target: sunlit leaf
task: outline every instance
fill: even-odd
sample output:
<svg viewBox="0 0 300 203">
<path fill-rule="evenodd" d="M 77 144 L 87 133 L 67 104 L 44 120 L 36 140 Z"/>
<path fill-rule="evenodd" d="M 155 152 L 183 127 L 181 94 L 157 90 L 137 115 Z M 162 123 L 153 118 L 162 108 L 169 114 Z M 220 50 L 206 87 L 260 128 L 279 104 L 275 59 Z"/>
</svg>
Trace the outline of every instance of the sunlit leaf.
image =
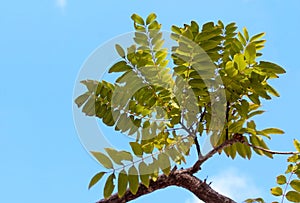
<svg viewBox="0 0 300 203">
<path fill-rule="evenodd" d="M 150 13 L 152 14 L 149 14 L 146 20 L 146 23 L 147 25 L 153 22 L 156 18 L 157 17 L 155 13 Z"/>
<path fill-rule="evenodd" d="M 250 43 L 246 46 L 245 51 L 245 53 L 244 54 L 246 59 L 249 64 L 251 64 L 255 63 L 256 53 L 256 47 L 254 43 Z"/>
<path fill-rule="evenodd" d="M 121 62 L 118 62 L 111 67 L 108 72 L 110 73 L 115 72 L 122 72 L 126 71 L 131 70 L 131 67 L 127 65 L 128 64 L 124 61 L 119 61 Z"/>
<path fill-rule="evenodd" d="M 300 192 L 300 180 L 296 179 L 294 181 L 293 179 L 290 183 L 291 187 L 297 191 Z"/>
<path fill-rule="evenodd" d="M 296 139 L 295 138 L 293 142 L 295 147 L 298 152 L 300 152 L 300 142 Z"/>
<path fill-rule="evenodd" d="M 296 202 L 298 203 L 300 200 L 300 193 L 295 191 L 288 191 L 285 196 L 287 200 L 288 200 L 292 202 Z"/>
<path fill-rule="evenodd" d="M 285 176 L 284 175 L 281 175 L 277 176 L 277 184 L 281 185 L 286 183 L 287 181 Z"/>
<path fill-rule="evenodd" d="M 275 196 L 280 196 L 284 193 L 283 192 L 282 188 L 278 187 L 274 187 L 271 189 L 271 193 Z"/>
<path fill-rule="evenodd" d="M 145 24 L 143 18 L 136 14 L 133 14 L 131 17 L 132 20 L 136 23 L 141 24 L 139 25 L 144 25 Z"/>
</svg>

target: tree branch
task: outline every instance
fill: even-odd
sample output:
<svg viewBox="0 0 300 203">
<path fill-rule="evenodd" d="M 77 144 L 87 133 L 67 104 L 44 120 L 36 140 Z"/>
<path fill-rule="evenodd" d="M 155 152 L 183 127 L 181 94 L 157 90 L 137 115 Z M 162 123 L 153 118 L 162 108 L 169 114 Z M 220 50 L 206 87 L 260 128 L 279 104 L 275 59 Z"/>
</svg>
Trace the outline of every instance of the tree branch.
<svg viewBox="0 0 300 203">
<path fill-rule="evenodd" d="M 299 154 L 299 152 L 288 152 L 274 151 L 267 149 L 257 146 L 253 145 L 249 143 L 245 143 L 247 142 L 243 143 L 255 149 L 263 151 L 274 155 L 274 154 L 283 155 L 290 155 Z"/>
<path fill-rule="evenodd" d="M 124 203 L 135 199 L 139 197 L 170 186 L 178 186 L 186 189 L 190 191 L 200 199 L 207 203 L 214 203 L 218 202 L 227 203 L 236 203 L 231 199 L 218 193 L 209 186 L 206 182 L 201 180 L 189 173 L 184 169 L 176 170 L 176 166 L 172 171 L 169 176 L 164 175 L 160 175 L 155 182 L 151 180 L 148 188 L 141 184 L 140 183 L 139 188 L 135 196 L 128 189 L 125 194 L 122 198 L 119 198 L 117 194 L 112 195 L 110 198 L 101 200 L 96 203 Z"/>
<path fill-rule="evenodd" d="M 215 154 L 220 151 L 224 148 L 237 142 L 241 142 L 241 138 L 239 137 L 242 135 L 237 134 L 233 136 L 233 138 L 226 140 L 221 144 L 213 149 L 208 153 L 204 156 L 198 159 L 196 163 L 190 168 L 186 169 L 190 174 L 193 174 L 199 171 L 201 165 Z"/>
<path fill-rule="evenodd" d="M 213 149 L 208 153 L 204 156 L 200 157 L 194 165 L 190 168 L 177 170 L 176 166 L 174 167 L 169 176 L 163 174 L 159 176 L 156 181 L 150 180 L 150 184 L 148 188 L 140 183 L 138 190 L 136 194 L 132 194 L 129 189 L 126 191 L 125 195 L 121 198 L 118 197 L 118 193 L 113 195 L 107 199 L 102 199 L 96 203 L 125 203 L 132 200 L 139 198 L 139 197 L 170 186 L 178 186 L 186 189 L 190 191 L 200 199 L 207 203 L 214 203 L 218 202 L 227 203 L 237 203 L 229 198 L 217 192 L 210 187 L 206 182 L 199 179 L 193 175 L 201 169 L 200 166 L 206 161 L 214 155 L 219 152 L 226 147 L 235 143 L 240 142 L 245 144 L 255 149 L 261 150 L 268 153 L 273 154 L 280 154 L 285 155 L 300 154 L 297 152 L 283 152 L 273 151 L 256 146 L 253 145 L 244 141 L 243 135 L 239 134 L 235 134 L 231 139 L 227 140 L 218 146 Z"/>
</svg>

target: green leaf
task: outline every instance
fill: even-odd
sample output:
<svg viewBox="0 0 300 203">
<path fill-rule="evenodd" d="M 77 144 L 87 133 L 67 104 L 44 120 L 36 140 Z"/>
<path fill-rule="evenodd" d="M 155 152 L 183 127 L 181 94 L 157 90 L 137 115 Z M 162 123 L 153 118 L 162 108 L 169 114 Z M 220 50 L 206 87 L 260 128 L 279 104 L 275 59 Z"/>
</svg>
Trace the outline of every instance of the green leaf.
<svg viewBox="0 0 300 203">
<path fill-rule="evenodd" d="M 136 23 L 141 25 L 145 25 L 145 23 L 143 19 L 143 18 L 136 14 L 133 14 L 131 17 L 132 20 Z"/>
<path fill-rule="evenodd" d="M 104 189 L 104 198 L 106 199 L 111 196 L 111 195 L 113 191 L 115 186 L 113 180 L 114 182 L 115 176 L 115 175 L 113 172 L 108 178 L 105 184 Z"/>
<path fill-rule="evenodd" d="M 161 169 L 165 175 L 169 175 L 171 167 L 170 163 L 169 156 L 164 153 L 160 153 L 158 156 L 158 162 Z"/>
<path fill-rule="evenodd" d="M 247 64 L 251 64 L 255 63 L 256 53 L 256 47 L 254 43 L 249 43 L 245 49 L 245 53 L 244 53 L 246 60 L 249 63 Z"/>
<path fill-rule="evenodd" d="M 124 151 L 119 151 L 121 152 L 114 150 L 116 149 L 109 148 L 105 148 L 105 150 L 107 153 L 115 163 L 119 165 L 123 165 L 124 164 L 120 161 L 126 160 L 131 161 L 133 161 L 133 159 L 132 155 L 128 152 Z"/>
<path fill-rule="evenodd" d="M 95 185 L 96 183 L 100 181 L 100 180 L 106 172 L 100 172 L 96 174 L 91 180 L 89 184 L 88 189 L 89 189 Z"/>
<path fill-rule="evenodd" d="M 150 183 L 150 179 L 149 177 L 151 173 L 148 168 L 146 164 L 143 162 L 142 161 L 139 165 L 139 169 L 140 177 L 142 184 L 143 184 L 148 188 Z"/>
<path fill-rule="evenodd" d="M 120 61 L 118 62 L 111 67 L 108 72 L 110 73 L 115 72 L 124 72 L 132 69 L 131 68 L 131 67 L 127 65 L 128 64 L 124 61 Z"/>
<path fill-rule="evenodd" d="M 104 115 L 103 116 L 103 123 L 109 126 L 113 126 L 115 123 L 115 121 L 113 117 L 111 108 L 108 108 Z"/>
<path fill-rule="evenodd" d="M 128 143 L 130 144 L 133 151 L 136 156 L 141 157 L 142 157 L 143 153 L 143 150 L 140 144 L 136 142 L 132 142 Z"/>
<path fill-rule="evenodd" d="M 129 186 L 131 193 L 135 195 L 137 193 L 139 185 L 139 178 L 137 169 L 133 166 L 131 167 L 130 168 L 128 172 L 128 178 Z"/>
<path fill-rule="evenodd" d="M 239 32 L 238 33 L 238 37 L 241 43 L 245 46 L 247 42 L 246 41 L 246 40 L 243 35 Z"/>
<path fill-rule="evenodd" d="M 132 154 L 126 151 L 119 151 L 118 153 L 118 157 L 119 156 L 121 160 L 133 161 L 133 156 L 131 155 Z"/>
<path fill-rule="evenodd" d="M 293 170 L 293 164 L 289 164 L 287 167 L 287 171 L 286 169 L 285 174 L 291 173 Z"/>
<path fill-rule="evenodd" d="M 244 59 L 244 55 L 240 53 L 239 53 L 235 55 L 234 56 L 234 60 L 235 62 L 238 66 L 239 71 L 244 71 L 246 67 L 246 63 Z"/>
<path fill-rule="evenodd" d="M 246 39 L 247 42 L 249 39 L 249 35 L 246 27 L 244 27 L 243 30 L 244 35 Z"/>
<path fill-rule="evenodd" d="M 151 15 L 150 13 L 146 20 L 146 24 L 148 25 L 153 22 L 156 18 L 157 17 L 155 13 L 151 13 Z"/>
<path fill-rule="evenodd" d="M 82 109 L 82 113 L 83 111 L 86 115 L 90 116 L 94 116 L 95 114 L 95 96 L 91 96 L 88 100 L 84 105 Z"/>
<path fill-rule="evenodd" d="M 90 95 L 90 94 L 91 93 L 87 92 L 81 95 L 76 98 L 75 102 L 77 105 L 79 109 L 88 99 Z"/>
<path fill-rule="evenodd" d="M 250 118 L 257 115 L 263 114 L 265 111 L 261 110 L 256 110 L 258 111 L 254 111 L 248 114 L 248 118 Z"/>
<path fill-rule="evenodd" d="M 271 188 L 271 194 L 273 194 L 275 196 L 280 196 L 284 193 L 283 192 L 282 188 L 278 187 L 275 187 Z"/>
<path fill-rule="evenodd" d="M 300 142 L 297 140 L 295 138 L 293 142 L 295 147 L 298 152 L 300 152 Z"/>
<path fill-rule="evenodd" d="M 280 129 L 276 128 L 268 128 L 266 129 L 265 129 L 261 131 L 262 133 L 271 134 L 284 134 L 284 131 Z"/>
<path fill-rule="evenodd" d="M 286 196 L 286 199 L 292 202 L 299 202 L 300 200 L 300 193 L 295 191 L 291 191 L 287 192 L 285 196 Z"/>
<path fill-rule="evenodd" d="M 100 152 L 96 152 L 92 151 L 91 152 L 96 159 L 106 168 L 109 169 L 113 169 L 113 165 L 110 159 L 104 154 Z"/>
<path fill-rule="evenodd" d="M 268 92 L 277 97 L 281 96 L 280 95 L 272 86 L 268 85 L 266 87 Z"/>
<path fill-rule="evenodd" d="M 125 52 L 123 48 L 118 44 L 116 44 L 115 47 L 117 51 L 118 54 L 123 58 L 125 58 Z"/>
<path fill-rule="evenodd" d="M 290 183 L 291 187 L 297 191 L 300 192 L 300 180 L 296 179 L 294 181 L 293 179 Z M 299 200 L 300 202 L 300 199 Z"/>
<path fill-rule="evenodd" d="M 127 188 L 128 182 L 128 177 L 125 170 L 123 169 L 124 170 L 120 171 L 118 178 L 118 195 L 120 199 L 125 193 Z"/>
<path fill-rule="evenodd" d="M 290 162 L 297 163 L 300 158 L 299 155 L 300 157 L 300 155 L 296 154 L 293 155 L 289 157 L 288 157 L 287 161 Z"/>
<path fill-rule="evenodd" d="M 251 36 L 250 42 L 253 42 L 259 39 L 265 35 L 264 31 L 263 33 L 258 33 L 260 34 L 254 35 L 252 38 Z"/>
<path fill-rule="evenodd" d="M 161 26 L 156 20 L 152 22 L 148 27 L 149 30 L 159 30 Z"/>
<path fill-rule="evenodd" d="M 248 95 L 248 96 L 250 100 L 254 103 L 258 105 L 260 105 L 260 101 L 258 95 L 253 93 L 254 94 Z"/>
<path fill-rule="evenodd" d="M 287 181 L 285 176 L 284 175 L 281 175 L 277 176 L 277 184 L 282 185 L 286 183 Z"/>
<path fill-rule="evenodd" d="M 241 143 L 235 143 L 236 147 L 236 149 L 238 153 L 241 157 L 246 158 L 247 157 L 247 153 L 245 147 L 246 149 L 246 145 L 245 145 Z"/>
<path fill-rule="evenodd" d="M 271 62 L 261 61 L 260 62 L 258 66 L 262 68 L 265 71 L 273 73 L 280 74 L 286 73 L 286 71 L 280 66 Z"/>
</svg>

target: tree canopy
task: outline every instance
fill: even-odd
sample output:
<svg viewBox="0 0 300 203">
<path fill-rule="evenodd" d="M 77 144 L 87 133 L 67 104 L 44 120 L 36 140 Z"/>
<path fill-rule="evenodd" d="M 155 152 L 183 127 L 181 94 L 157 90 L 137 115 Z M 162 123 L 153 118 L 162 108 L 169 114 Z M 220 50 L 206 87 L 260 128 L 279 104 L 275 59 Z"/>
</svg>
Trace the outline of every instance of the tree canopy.
<svg viewBox="0 0 300 203">
<path fill-rule="evenodd" d="M 262 50 L 266 41 L 262 32 L 251 37 L 245 27 L 239 32 L 235 23 L 225 25 L 222 21 L 205 23 L 201 28 L 195 20 L 180 27 L 172 25 L 170 37 L 177 44 L 169 50 L 165 47 L 163 32 L 155 14 L 153 12 L 145 19 L 134 13 L 131 17 L 134 23 L 134 43 L 126 48 L 116 43 L 116 52 L 120 55 L 119 60 L 109 68 L 108 73 L 116 76 L 115 81 L 84 80 L 82 83 L 87 90 L 74 101 L 86 116 L 93 116 L 101 119 L 104 124 L 111 127 L 115 130 L 134 138 L 129 144 L 132 151 L 105 148 L 103 152 L 97 151 L 91 152 L 105 169 L 94 176 L 89 185 L 89 189 L 106 176 L 104 191 L 104 199 L 98 202 L 126 202 L 137 198 L 147 193 L 173 185 L 185 188 L 192 192 L 200 199 L 206 202 L 235 202 L 228 197 L 222 195 L 213 190 L 205 180 L 201 180 L 194 175 L 201 169 L 202 164 L 214 155 L 224 153 L 229 157 L 233 159 L 239 156 L 246 159 L 251 159 L 253 153 L 271 158 L 277 154 L 284 154 L 291 155 L 288 159 L 289 165 L 285 175 L 279 175 L 276 180 L 279 185 L 271 189 L 272 194 L 292 202 L 300 202 L 300 144 L 297 140 L 293 141 L 297 152 L 279 152 L 270 150 L 264 140 L 271 139 L 273 134 L 283 134 L 283 130 L 276 128 L 257 129 L 255 117 L 264 113 L 261 107 L 261 100 L 270 100 L 274 97 L 279 97 L 279 93 L 269 84 L 270 80 L 279 78 L 285 71 L 281 66 L 269 61 L 261 60 Z M 177 166 L 185 166 L 186 158 L 190 153 L 192 147 L 196 147 L 198 159 L 194 162 L 192 167 L 178 169 Z M 207 137 L 211 146 L 208 151 L 204 151 L 200 142 L 201 137 Z M 244 200 L 248 202 L 264 202 L 262 198 Z M 112 195 L 116 189 L 116 194 Z"/>
</svg>

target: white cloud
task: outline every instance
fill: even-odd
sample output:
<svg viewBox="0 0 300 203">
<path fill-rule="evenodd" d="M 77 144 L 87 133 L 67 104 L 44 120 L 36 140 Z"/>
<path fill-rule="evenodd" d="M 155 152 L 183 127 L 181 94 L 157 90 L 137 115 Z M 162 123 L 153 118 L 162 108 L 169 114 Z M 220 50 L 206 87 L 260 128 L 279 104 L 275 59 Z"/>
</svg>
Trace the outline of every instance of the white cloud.
<svg viewBox="0 0 300 203">
<path fill-rule="evenodd" d="M 203 201 L 198 199 L 195 197 L 190 199 L 189 199 L 184 202 L 186 203 L 205 203 Z"/>
<path fill-rule="evenodd" d="M 242 202 L 244 200 L 248 198 L 258 197 L 261 196 L 261 192 L 259 190 L 255 185 L 249 176 L 243 174 L 236 169 L 232 168 L 224 171 L 217 175 L 212 178 L 213 181 L 211 187 L 220 193 L 233 199 L 238 202 Z"/>
<path fill-rule="evenodd" d="M 261 192 L 259 190 L 255 185 L 251 179 L 251 178 L 244 174 L 243 174 L 236 169 L 232 168 L 228 169 L 226 169 L 222 172 L 213 177 L 208 179 L 208 182 L 212 181 L 211 187 L 215 190 L 223 195 L 227 196 L 238 202 L 241 202 L 249 198 L 259 197 L 261 196 Z M 204 203 L 204 202 L 195 197 L 194 198 L 188 199 L 184 202 L 187 203 Z"/>
<path fill-rule="evenodd" d="M 65 9 L 65 8 L 67 4 L 67 0 L 56 0 L 56 4 L 59 8 L 64 9 Z"/>
</svg>

